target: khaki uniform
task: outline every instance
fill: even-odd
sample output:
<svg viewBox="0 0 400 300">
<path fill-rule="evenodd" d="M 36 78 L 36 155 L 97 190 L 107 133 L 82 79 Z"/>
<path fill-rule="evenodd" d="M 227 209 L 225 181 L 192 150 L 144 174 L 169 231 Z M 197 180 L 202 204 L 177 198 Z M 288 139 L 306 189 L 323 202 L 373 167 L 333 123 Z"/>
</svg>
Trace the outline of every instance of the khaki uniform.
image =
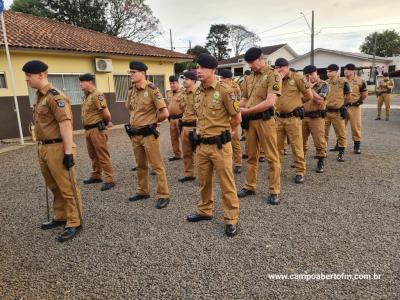
<svg viewBox="0 0 400 300">
<path fill-rule="evenodd" d="M 232 139 L 231 143 L 232 143 L 233 156 L 233 160 L 234 166 L 242 166 L 242 153 L 241 149 L 240 140 L 239 125 L 235 132 L 236 133 L 232 135 Z M 239 99 L 241 98 L 241 91 L 240 87 L 236 82 L 232 81 L 232 83 L 231 87 L 233 91 L 236 95 L 236 98 Z"/>
<path fill-rule="evenodd" d="M 147 136 L 137 135 L 131 137 L 132 144 L 136 162 L 137 162 L 138 188 L 138 194 L 145 195 L 149 195 L 148 162 L 152 169 L 156 173 L 157 185 L 157 194 L 159 198 L 169 198 L 169 191 L 164 163 L 161 156 L 159 139 L 152 135 Z M 166 107 L 165 102 L 158 88 L 151 82 L 146 81 L 139 87 L 133 86 L 128 94 L 128 98 L 125 104 L 130 114 L 130 124 L 134 129 L 138 129 L 150 125 L 156 126 L 158 119 L 157 115 L 159 110 Z"/>
<path fill-rule="evenodd" d="M 258 164 L 260 148 L 265 152 L 268 161 L 269 169 L 269 173 L 268 177 L 270 194 L 280 194 L 280 176 L 281 168 L 279 158 L 279 154 L 277 146 L 276 120 L 272 116 L 269 120 L 257 119 L 259 120 L 251 120 L 248 132 L 247 131 L 246 141 L 248 144 L 248 156 L 246 177 L 244 189 L 255 191 L 256 187 L 258 172 Z M 247 104 L 249 108 L 253 107 L 265 100 L 268 94 L 272 93 L 280 95 L 282 86 L 281 78 L 277 71 L 266 65 L 263 69 L 246 77 L 242 87 L 242 98 L 248 99 Z"/>
<path fill-rule="evenodd" d="M 94 179 L 101 179 L 103 171 L 104 173 L 104 179 L 106 183 L 112 183 L 114 180 L 111 158 L 108 149 L 107 144 L 109 132 L 107 128 L 101 131 L 96 127 L 85 130 L 86 142 L 89 156 L 92 161 L 92 172 L 90 177 Z M 84 127 L 94 125 L 103 120 L 102 117 L 102 110 L 108 107 L 104 95 L 95 88 L 93 90 L 86 92 L 83 98 L 81 114 L 82 112 L 82 122 Z"/>
<path fill-rule="evenodd" d="M 57 140 L 62 140 L 59 126 L 59 122 L 70 121 L 72 125 L 72 117 L 71 106 L 68 98 L 49 84 L 37 92 L 37 100 L 33 110 L 33 117 L 35 128 L 35 134 L 39 142 L 38 155 L 41 171 L 47 185 L 54 195 L 53 210 L 53 219 L 59 221 L 66 221 L 66 227 L 77 227 L 81 225 L 79 216 L 83 209 L 79 186 L 76 181 L 76 175 L 72 169 L 73 178 L 70 177 L 70 173 L 63 164 L 64 154 L 64 147 L 62 142 L 58 142 L 46 144 L 46 141 Z M 76 162 L 76 145 L 74 144 L 72 149 L 72 153 Z M 74 191 L 74 184 L 76 189 L 78 199 L 77 200 Z"/>
<path fill-rule="evenodd" d="M 352 135 L 352 141 L 361 141 L 361 115 L 362 111 L 361 106 L 351 106 L 351 104 L 356 102 L 360 99 L 362 93 L 368 91 L 367 85 L 363 79 L 358 77 L 356 77 L 349 81 L 346 79 L 350 86 L 351 90 L 351 98 L 349 102 L 345 102 L 345 104 L 350 104 L 348 108 L 348 114 L 345 120 L 345 127 L 350 122 L 351 129 Z"/>
<path fill-rule="evenodd" d="M 345 99 L 345 95 L 349 94 L 351 91 L 350 85 L 342 78 L 337 77 L 337 78 L 327 80 L 330 88 L 330 91 L 327 97 L 326 104 L 327 110 L 327 115 L 325 119 L 325 137 L 327 144 L 328 142 L 330 126 L 332 125 L 335 131 L 339 148 L 347 148 L 347 140 L 345 128 L 345 120 L 341 116 L 339 111 L 328 111 L 331 110 L 338 110 L 344 105 Z"/>
<path fill-rule="evenodd" d="M 184 91 L 181 89 L 175 92 L 170 90 L 166 92 L 167 97 L 166 98 L 167 105 L 170 116 L 169 115 L 170 135 L 172 148 L 174 157 L 181 157 L 182 155 L 180 148 L 180 143 L 179 139 L 180 135 L 179 126 L 179 119 L 181 119 L 183 112 L 183 107 L 182 103 L 184 95 Z"/>
<path fill-rule="evenodd" d="M 226 142 L 220 150 L 216 144 L 201 144 L 197 147 L 196 156 L 200 189 L 200 200 L 198 204 L 198 211 L 201 216 L 213 216 L 213 204 L 214 200 L 213 187 L 213 173 L 214 168 L 219 178 L 222 193 L 223 201 L 224 220 L 226 224 L 235 224 L 238 222 L 239 208 L 239 201 L 237 194 L 232 168 L 232 147 L 231 142 Z M 236 115 L 239 111 L 238 105 L 235 94 L 229 90 L 229 86 L 219 83 L 215 78 L 213 84 L 205 89 L 202 85 L 196 90 L 195 97 L 195 112 L 197 116 L 197 133 L 202 138 L 206 138 L 218 136 L 223 132 L 227 131 L 231 132 L 230 123 L 230 117 Z"/>
<path fill-rule="evenodd" d="M 394 84 L 393 80 L 387 77 L 386 77 L 382 79 L 382 85 L 377 87 L 377 93 L 379 94 L 378 98 L 377 107 L 377 115 L 380 119 L 381 115 L 381 110 L 384 102 L 385 106 L 385 110 L 386 118 L 388 119 L 390 115 L 391 95 L 391 89 L 393 89 L 394 85 Z"/>
<path fill-rule="evenodd" d="M 312 99 L 304 103 L 304 108 L 305 116 L 302 122 L 303 146 L 304 154 L 308 149 L 308 139 L 311 133 L 316 151 L 315 158 L 323 158 L 327 157 L 327 143 L 325 137 L 325 120 L 321 115 L 321 111 L 324 111 L 326 107 L 326 100 L 319 104 L 315 103 Z M 322 98 L 326 99 L 329 89 L 328 83 L 322 80 L 315 84 L 313 88 Z"/>
<path fill-rule="evenodd" d="M 306 166 L 303 149 L 302 124 L 302 120 L 298 117 L 295 116 L 282 118 L 278 114 L 277 121 L 277 136 L 279 155 L 282 164 L 285 146 L 285 141 L 289 138 L 292 150 L 295 168 L 296 168 L 296 175 L 304 176 L 306 171 Z M 302 95 L 301 93 L 305 92 L 310 88 L 308 83 L 304 81 L 303 75 L 290 71 L 286 78 L 283 79 L 282 84 L 282 95 L 277 99 L 276 106 L 277 114 L 281 113 L 285 114 L 293 112 L 295 109 L 303 106 Z"/>
<path fill-rule="evenodd" d="M 189 134 L 195 127 L 195 124 L 193 124 L 194 126 L 188 126 L 184 125 L 182 128 L 181 137 L 182 148 L 184 164 L 184 176 L 194 177 L 194 153 L 189 138 Z M 187 123 L 187 124 L 196 123 L 197 117 L 194 111 L 194 99 L 196 87 L 191 88 L 193 89 L 185 89 L 184 96 L 182 103 L 184 110 L 182 120 L 183 124 Z"/>
</svg>

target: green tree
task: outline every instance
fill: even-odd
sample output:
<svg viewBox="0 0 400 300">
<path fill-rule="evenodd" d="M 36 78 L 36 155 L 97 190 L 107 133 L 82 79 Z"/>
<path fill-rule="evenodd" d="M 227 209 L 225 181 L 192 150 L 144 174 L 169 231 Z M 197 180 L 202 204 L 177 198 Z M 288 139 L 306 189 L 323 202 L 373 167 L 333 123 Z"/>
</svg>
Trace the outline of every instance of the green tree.
<svg viewBox="0 0 400 300">
<path fill-rule="evenodd" d="M 217 60 L 221 60 L 227 58 L 231 49 L 228 48 L 229 44 L 229 36 L 230 30 L 227 24 L 212 24 L 209 33 L 207 37 L 207 42 L 205 46 L 210 52 L 213 56 L 217 58 Z"/>
<path fill-rule="evenodd" d="M 209 53 L 208 49 L 200 45 L 197 45 L 190 49 L 188 49 L 187 54 L 192 55 L 193 55 L 195 60 L 196 60 L 199 55 L 203 53 Z"/>
<path fill-rule="evenodd" d="M 10 11 L 20 12 L 33 15 L 42 17 L 51 18 L 51 12 L 45 7 L 44 3 L 40 0 L 14 0 L 10 7 Z"/>
<path fill-rule="evenodd" d="M 394 30 L 386 30 L 380 33 L 378 32 L 370 33 L 365 39 L 363 43 L 360 47 L 361 52 L 372 55 L 374 51 L 374 39 L 376 35 L 376 56 L 388 57 L 395 56 L 400 54 L 400 37 L 399 33 Z"/>
</svg>

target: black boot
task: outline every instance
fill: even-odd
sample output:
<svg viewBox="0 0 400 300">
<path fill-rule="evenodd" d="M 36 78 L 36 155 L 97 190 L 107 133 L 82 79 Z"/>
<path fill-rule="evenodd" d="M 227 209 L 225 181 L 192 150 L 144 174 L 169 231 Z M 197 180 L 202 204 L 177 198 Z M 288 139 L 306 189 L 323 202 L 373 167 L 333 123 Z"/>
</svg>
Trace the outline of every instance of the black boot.
<svg viewBox="0 0 400 300">
<path fill-rule="evenodd" d="M 318 160 L 316 172 L 319 173 L 323 173 L 324 171 L 324 158 L 320 157 L 319 159 L 318 157 Z"/>
<path fill-rule="evenodd" d="M 331 152 L 339 151 L 338 141 L 335 146 L 328 151 L 332 151 Z"/>
<path fill-rule="evenodd" d="M 357 154 L 361 154 L 360 145 L 361 142 L 359 141 L 355 141 L 354 144 L 354 153 Z"/>
<path fill-rule="evenodd" d="M 345 149 L 344 151 L 345 148 L 343 147 L 339 147 L 339 152 L 337 157 L 337 161 L 342 162 L 346 161 L 344 159 L 344 153 Z"/>
</svg>

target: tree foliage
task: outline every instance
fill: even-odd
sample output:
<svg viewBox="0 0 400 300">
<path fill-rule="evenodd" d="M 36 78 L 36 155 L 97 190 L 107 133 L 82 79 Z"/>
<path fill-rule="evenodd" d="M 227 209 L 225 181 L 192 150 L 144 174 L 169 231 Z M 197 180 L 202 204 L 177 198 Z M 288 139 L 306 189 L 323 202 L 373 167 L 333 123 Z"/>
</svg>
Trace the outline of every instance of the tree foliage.
<svg viewBox="0 0 400 300">
<path fill-rule="evenodd" d="M 380 33 L 375 32 L 368 35 L 365 39 L 363 43 L 360 47 L 361 52 L 372 55 L 374 52 L 374 41 L 375 35 L 377 40 L 376 45 L 376 56 L 389 57 L 400 55 L 400 37 L 399 33 L 394 30 L 386 30 Z"/>
</svg>

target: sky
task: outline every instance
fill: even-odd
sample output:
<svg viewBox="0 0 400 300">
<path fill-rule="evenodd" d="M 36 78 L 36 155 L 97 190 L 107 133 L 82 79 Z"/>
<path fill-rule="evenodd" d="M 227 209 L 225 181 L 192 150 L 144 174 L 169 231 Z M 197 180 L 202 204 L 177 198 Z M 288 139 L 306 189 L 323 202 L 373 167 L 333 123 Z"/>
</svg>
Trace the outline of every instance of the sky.
<svg viewBox="0 0 400 300">
<path fill-rule="evenodd" d="M 146 0 L 145 3 L 150 6 L 154 14 L 160 21 L 163 34 L 154 41 L 155 46 L 170 49 L 169 30 L 172 29 L 173 46 L 177 52 L 187 52 L 190 40 L 192 46 L 205 44 L 207 35 L 211 24 L 229 23 L 242 25 L 258 34 L 261 39 L 258 46 L 267 46 L 277 44 L 288 43 L 299 55 L 310 51 L 310 30 L 305 19 L 301 14 L 302 11 L 311 25 L 311 10 L 315 11 L 315 48 L 325 48 L 344 51 L 359 52 L 359 47 L 368 33 L 390 29 L 394 29 L 400 32 L 400 1 L 396 0 L 377 1 L 373 0 L 362 0 L 340 1 L 336 0 L 316 1 L 287 0 L 283 1 L 255 0 L 202 0 L 198 1 L 182 0 Z M 6 8 L 11 4 L 13 0 L 5 0 Z"/>
</svg>

